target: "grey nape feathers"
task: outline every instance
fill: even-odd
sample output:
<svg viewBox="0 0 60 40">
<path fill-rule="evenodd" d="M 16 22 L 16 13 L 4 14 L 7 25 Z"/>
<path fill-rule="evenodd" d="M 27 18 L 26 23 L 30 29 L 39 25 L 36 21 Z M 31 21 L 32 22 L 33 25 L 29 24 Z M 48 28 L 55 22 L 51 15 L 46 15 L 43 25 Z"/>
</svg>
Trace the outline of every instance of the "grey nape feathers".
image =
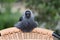
<svg viewBox="0 0 60 40">
<path fill-rule="evenodd" d="M 34 14 L 33 16 L 32 11 L 28 10 L 26 10 L 24 14 L 19 20 L 20 21 L 13 26 L 18 27 L 16 28 L 20 29 L 24 32 L 29 32 L 33 30 L 33 29 L 37 27 L 37 23 L 34 19 Z"/>
</svg>

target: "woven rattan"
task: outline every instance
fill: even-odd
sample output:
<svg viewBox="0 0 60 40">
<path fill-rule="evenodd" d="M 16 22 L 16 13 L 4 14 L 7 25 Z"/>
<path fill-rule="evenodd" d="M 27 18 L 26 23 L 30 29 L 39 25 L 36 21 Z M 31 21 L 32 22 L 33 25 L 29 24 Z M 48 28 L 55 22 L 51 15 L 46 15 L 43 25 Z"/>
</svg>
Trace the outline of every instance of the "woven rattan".
<svg viewBox="0 0 60 40">
<path fill-rule="evenodd" d="M 53 31 L 45 29 L 40 28 L 36 28 L 31 32 L 25 33 L 27 32 L 22 32 L 21 30 L 16 28 L 17 27 L 11 27 L 13 28 L 8 28 L 0 31 L 1 34 L 0 39 L 1 40 L 53 40 L 53 36 L 52 35 Z"/>
</svg>

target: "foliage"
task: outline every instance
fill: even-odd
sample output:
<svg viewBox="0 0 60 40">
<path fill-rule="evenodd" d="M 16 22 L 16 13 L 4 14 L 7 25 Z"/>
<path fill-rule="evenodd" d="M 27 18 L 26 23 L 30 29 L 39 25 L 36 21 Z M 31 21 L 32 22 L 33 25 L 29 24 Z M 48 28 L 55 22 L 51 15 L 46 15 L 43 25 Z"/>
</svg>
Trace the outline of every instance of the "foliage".
<svg viewBox="0 0 60 40">
<path fill-rule="evenodd" d="M 0 30 L 3 29 L 10 27 L 13 27 L 14 25 L 18 20 L 21 15 L 19 12 L 19 8 L 16 12 L 17 13 L 12 13 L 11 10 L 11 6 L 12 8 L 11 3 L 8 2 L 15 2 L 12 0 L 0 0 L 2 2 L 1 7 L 1 9 L 4 8 L 5 8 L 5 12 L 4 10 L 3 12 L 4 9 L 3 10 L 0 10 Z M 6 2 L 5 4 L 3 3 Z M 7 4 L 6 5 L 6 3 L 7 3 Z"/>
<path fill-rule="evenodd" d="M 26 4 L 26 8 L 29 8 L 36 11 L 38 15 L 37 17 L 36 15 L 36 19 L 40 24 L 40 25 L 44 22 L 47 24 L 43 27 L 50 29 L 54 30 L 54 29 L 58 23 L 58 22 L 60 19 L 60 0 L 22 0 L 23 1 L 21 2 Z M 19 12 L 18 14 L 14 13 L 16 14 L 11 13 L 11 3 L 16 2 L 16 0 L 0 0 L 1 5 L 2 3 L 1 7 L 5 7 L 6 9 L 6 10 L 3 14 L 0 10 L 0 29 L 3 29 L 8 27 L 13 26 L 14 23 L 17 22 L 18 19 L 20 15 L 19 16 Z M 3 6 L 3 3 L 7 3 L 7 5 Z M 17 15 L 18 15 L 18 16 L 17 17 Z M 19 1 L 20 1 L 20 0 L 19 0 Z"/>
<path fill-rule="evenodd" d="M 17 1 L 15 0 L 0 0 L 0 3 L 11 3 Z"/>
<path fill-rule="evenodd" d="M 14 13 L 16 14 L 1 14 L 0 17 L 0 29 L 8 28 L 9 27 L 13 27 L 13 26 L 18 20 L 20 16 L 20 14 L 18 13 Z"/>
<path fill-rule="evenodd" d="M 39 22 L 46 22 L 48 24 L 44 25 L 47 27 L 45 28 L 52 29 L 54 30 L 54 28 L 58 23 L 58 21 L 60 17 L 60 11 L 59 13 L 60 9 L 59 11 L 60 7 L 60 0 L 25 0 L 26 6 L 26 8 L 29 8 L 36 11 L 37 13 L 38 11 L 38 16 L 36 16 L 36 20 Z"/>
</svg>

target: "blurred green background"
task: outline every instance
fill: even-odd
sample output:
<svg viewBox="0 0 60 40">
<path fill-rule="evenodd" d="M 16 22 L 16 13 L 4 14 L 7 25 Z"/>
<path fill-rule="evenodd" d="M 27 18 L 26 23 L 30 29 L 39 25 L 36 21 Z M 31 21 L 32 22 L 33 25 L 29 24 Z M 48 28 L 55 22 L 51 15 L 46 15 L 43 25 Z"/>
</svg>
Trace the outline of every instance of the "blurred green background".
<svg viewBox="0 0 60 40">
<path fill-rule="evenodd" d="M 19 18 L 20 18 L 24 10 L 23 10 L 28 8 L 31 9 L 36 14 L 35 20 L 38 21 L 39 24 L 39 27 L 46 28 L 46 29 L 56 30 L 56 28 L 60 28 L 59 26 L 60 26 L 60 0 L 0 0 L 0 31 L 1 29 L 4 29 L 9 27 L 13 27 L 14 24 L 15 24 L 16 22 L 18 22 Z M 14 10 L 16 10 L 15 12 Z M 17 9 L 14 8 L 17 8 Z M 12 10 L 13 9 L 13 10 Z M 13 11 L 14 11 L 14 12 Z"/>
</svg>

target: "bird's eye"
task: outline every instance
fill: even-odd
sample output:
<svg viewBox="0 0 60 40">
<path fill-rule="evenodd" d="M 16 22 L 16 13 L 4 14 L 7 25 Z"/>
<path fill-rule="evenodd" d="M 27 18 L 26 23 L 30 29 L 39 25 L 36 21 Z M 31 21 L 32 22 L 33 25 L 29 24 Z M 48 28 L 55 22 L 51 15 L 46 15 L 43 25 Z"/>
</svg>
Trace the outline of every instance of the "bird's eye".
<svg viewBox="0 0 60 40">
<path fill-rule="evenodd" d="M 30 15 L 32 13 L 28 12 L 25 12 L 25 15 Z"/>
<path fill-rule="evenodd" d="M 27 15 L 26 13 L 25 15 Z"/>
</svg>

